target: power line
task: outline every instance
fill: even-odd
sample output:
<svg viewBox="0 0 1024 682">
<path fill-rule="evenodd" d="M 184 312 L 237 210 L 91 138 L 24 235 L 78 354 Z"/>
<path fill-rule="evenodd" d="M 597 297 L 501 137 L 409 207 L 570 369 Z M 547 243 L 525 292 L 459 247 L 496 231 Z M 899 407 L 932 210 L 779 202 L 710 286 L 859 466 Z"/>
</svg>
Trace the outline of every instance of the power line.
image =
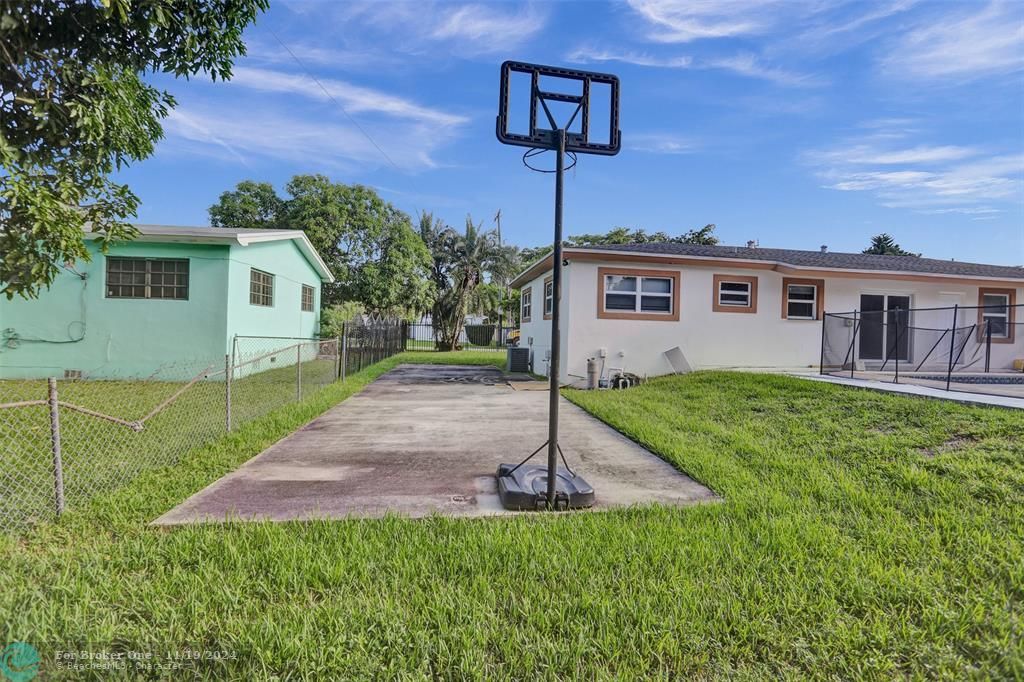
<svg viewBox="0 0 1024 682">
<path fill-rule="evenodd" d="M 309 77 L 314 81 L 325 94 L 342 112 L 348 119 L 359 131 L 396 170 L 400 172 L 402 171 L 391 158 L 377 143 L 363 127 L 353 118 L 345 108 L 328 90 L 315 75 L 314 76 L 301 60 L 297 56 L 278 36 L 272 29 L 267 29 L 275 39 L 282 46 L 305 73 Z"/>
</svg>

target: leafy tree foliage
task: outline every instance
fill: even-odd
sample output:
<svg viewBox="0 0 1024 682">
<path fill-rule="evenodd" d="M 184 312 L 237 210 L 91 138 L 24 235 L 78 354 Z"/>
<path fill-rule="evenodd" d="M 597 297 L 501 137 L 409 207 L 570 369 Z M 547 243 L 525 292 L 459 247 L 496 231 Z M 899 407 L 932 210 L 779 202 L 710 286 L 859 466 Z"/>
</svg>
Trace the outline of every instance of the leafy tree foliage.
<svg viewBox="0 0 1024 682">
<path fill-rule="evenodd" d="M 715 224 L 708 224 L 702 228 L 684 233 L 673 237 L 662 231 L 649 233 L 642 229 L 634 229 L 626 227 L 616 227 L 604 234 L 583 234 L 570 236 L 566 242 L 568 246 L 582 247 L 586 246 L 601 245 L 654 243 L 669 243 L 715 245 L 720 241 L 714 236 Z"/>
<path fill-rule="evenodd" d="M 275 228 L 284 208 L 272 184 L 264 182 L 256 182 L 247 180 L 238 184 L 236 190 L 222 193 L 217 204 L 210 207 L 209 212 L 211 225 L 220 227 L 239 226 L 254 228 Z"/>
<path fill-rule="evenodd" d="M 861 252 L 865 254 L 886 255 L 913 256 L 920 257 L 921 253 L 915 253 L 904 250 L 897 244 L 892 236 L 886 233 L 882 233 L 872 237 L 870 246 Z"/>
<path fill-rule="evenodd" d="M 582 234 L 569 236 L 564 246 L 579 247 L 602 245 L 650 243 L 669 243 L 711 245 L 717 245 L 720 241 L 714 234 L 715 224 L 708 224 L 701 228 L 692 230 L 673 237 L 662 231 L 649 233 L 644 230 L 625 227 L 616 227 L 604 234 Z M 544 246 L 523 248 L 519 252 L 521 270 L 552 252 L 552 246 Z"/>
<path fill-rule="evenodd" d="M 160 121 L 176 103 L 170 95 L 145 83 L 142 77 L 159 71 L 186 78 L 203 71 L 215 79 L 229 79 L 233 58 L 245 52 L 242 32 L 269 3 L 265 0 L 0 0 L 0 222 L 0 286 L 9 299 L 16 294 L 32 298 L 52 282 L 63 262 L 90 258 L 82 237 L 85 225 L 102 235 L 101 248 L 105 249 L 111 240 L 134 237 L 134 230 L 124 221 L 136 212 L 138 199 L 127 186 L 112 182 L 108 176 L 128 163 L 148 157 L 162 134 Z"/>
<path fill-rule="evenodd" d="M 357 302 L 369 312 L 400 313 L 421 309 L 430 303 L 433 288 L 430 282 L 430 253 L 413 228 L 409 216 L 382 199 L 369 187 L 336 183 L 322 175 L 296 175 L 286 185 L 287 197 L 279 197 L 271 184 L 246 181 L 238 184 L 235 190 L 222 193 L 218 202 L 209 209 L 211 222 L 215 227 L 302 229 L 333 272 L 338 281 L 324 288 L 324 303 Z"/>
<path fill-rule="evenodd" d="M 431 309 L 432 319 L 440 350 L 453 350 L 457 348 L 467 314 L 474 313 L 488 314 L 501 304 L 501 287 L 487 282 L 488 277 L 492 282 L 506 279 L 512 275 L 518 263 L 515 248 L 499 244 L 496 231 L 484 229 L 467 215 L 464 231 L 459 233 L 425 211 L 420 217 L 420 235 L 433 257 L 432 280 L 435 285 L 435 298 Z"/>
</svg>

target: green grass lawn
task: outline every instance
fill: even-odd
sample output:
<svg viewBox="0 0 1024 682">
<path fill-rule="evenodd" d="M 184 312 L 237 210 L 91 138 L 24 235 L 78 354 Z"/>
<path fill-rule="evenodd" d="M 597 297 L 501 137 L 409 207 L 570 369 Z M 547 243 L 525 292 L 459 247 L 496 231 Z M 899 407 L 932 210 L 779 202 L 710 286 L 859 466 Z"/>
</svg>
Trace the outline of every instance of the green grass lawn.
<svg viewBox="0 0 1024 682">
<path fill-rule="evenodd" d="M 887 395 L 783 377 L 710 372 L 663 379 L 623 392 L 568 392 L 566 396 L 716 490 L 726 501 L 692 508 L 636 508 L 603 513 L 545 514 L 481 520 L 428 519 L 236 524 L 157 530 L 146 523 L 401 361 L 502 364 L 503 353 L 403 353 L 265 417 L 164 469 L 144 473 L 131 484 L 27 535 L 0 539 L 0 618 L 6 638 L 38 643 L 45 652 L 75 643 L 135 650 L 212 649 L 231 651 L 238 658 L 203 665 L 207 673 L 244 679 L 491 678 L 723 677 L 936 678 L 1004 678 L 1024 675 L 1021 638 L 1024 631 L 1024 416 L 1016 412 Z"/>
</svg>

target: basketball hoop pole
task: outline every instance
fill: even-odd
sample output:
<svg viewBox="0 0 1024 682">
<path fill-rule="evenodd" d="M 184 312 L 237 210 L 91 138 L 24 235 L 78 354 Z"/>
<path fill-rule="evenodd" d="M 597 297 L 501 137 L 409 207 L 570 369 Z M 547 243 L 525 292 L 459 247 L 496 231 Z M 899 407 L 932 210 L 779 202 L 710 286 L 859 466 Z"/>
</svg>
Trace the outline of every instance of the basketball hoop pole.
<svg viewBox="0 0 1024 682">
<path fill-rule="evenodd" d="M 561 299 L 563 267 L 563 198 L 565 162 L 567 157 L 573 162 L 567 168 L 575 167 L 578 154 L 615 155 L 621 148 L 621 134 L 618 127 L 619 79 L 613 75 L 512 61 L 502 63 L 496 134 L 501 143 L 529 148 L 523 155 L 523 164 L 533 171 L 556 174 L 555 209 L 551 275 L 551 327 L 548 372 L 549 408 L 548 439 L 517 464 L 502 463 L 497 466 L 496 479 L 498 495 L 504 508 L 516 510 L 553 510 L 586 508 L 595 505 L 595 490 L 570 467 L 559 445 L 559 423 L 561 360 Z M 511 82 L 514 77 L 530 77 L 529 131 L 513 131 L 510 125 L 510 104 Z M 609 106 L 607 140 L 595 141 L 590 138 L 592 85 L 607 93 Z M 553 171 L 531 165 L 531 157 L 554 150 L 556 167 Z M 566 123 L 557 121 L 549 103 L 576 105 Z M 526 464 L 547 447 L 547 464 Z M 547 83 L 570 87 L 559 91 L 542 88 Z M 541 110 L 544 120 L 538 121 Z M 557 466 L 560 458 L 564 467 Z"/>
<path fill-rule="evenodd" d="M 552 290 L 552 301 L 551 358 L 549 366 L 549 406 L 547 504 L 549 509 L 555 509 L 558 456 L 560 353 L 560 300 L 563 260 L 562 253 L 563 171 L 565 150 L 566 132 L 564 128 L 559 128 L 556 132 L 556 168 Z"/>
</svg>

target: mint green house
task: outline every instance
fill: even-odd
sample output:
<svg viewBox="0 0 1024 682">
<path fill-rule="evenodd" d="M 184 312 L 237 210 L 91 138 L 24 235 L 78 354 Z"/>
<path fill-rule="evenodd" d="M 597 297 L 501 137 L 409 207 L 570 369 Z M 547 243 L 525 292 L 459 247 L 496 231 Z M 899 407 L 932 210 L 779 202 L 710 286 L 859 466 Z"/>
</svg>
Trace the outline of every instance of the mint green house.
<svg viewBox="0 0 1024 682">
<path fill-rule="evenodd" d="M 140 235 L 132 241 L 113 244 L 104 256 L 94 244 L 99 235 L 85 233 L 93 260 L 66 265 L 51 287 L 34 300 L 0 300 L 0 378 L 84 377 L 99 378 L 147 377 L 170 365 L 194 367 L 223 361 L 236 336 L 315 338 L 318 333 L 322 283 L 334 281 L 331 273 L 303 232 L 295 230 L 234 229 L 137 225 Z"/>
</svg>

